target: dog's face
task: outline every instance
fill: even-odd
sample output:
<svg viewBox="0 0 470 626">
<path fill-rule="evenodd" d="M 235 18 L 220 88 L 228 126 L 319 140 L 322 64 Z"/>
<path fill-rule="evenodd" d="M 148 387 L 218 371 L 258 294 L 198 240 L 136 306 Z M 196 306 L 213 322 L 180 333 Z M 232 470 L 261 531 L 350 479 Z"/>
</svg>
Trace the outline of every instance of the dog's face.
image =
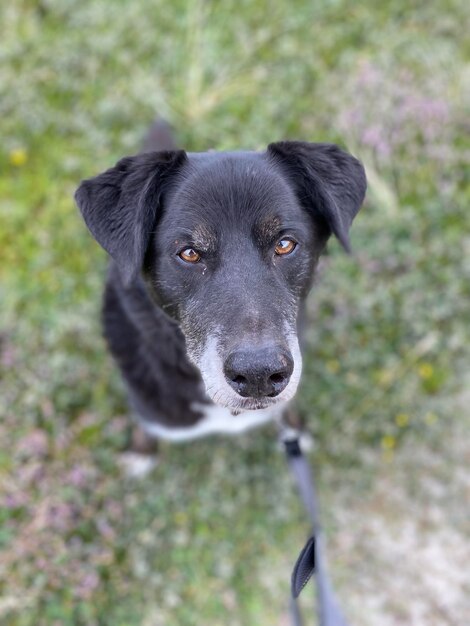
<svg viewBox="0 0 470 626">
<path fill-rule="evenodd" d="M 295 393 L 300 376 L 301 364 L 296 325 L 299 301 L 309 288 L 315 260 L 325 240 L 324 235 L 300 205 L 286 179 L 263 156 L 255 154 L 214 155 L 210 153 L 191 157 L 182 169 L 175 186 L 167 196 L 150 255 L 149 278 L 166 310 L 179 320 L 186 338 L 188 355 L 200 369 L 208 394 L 215 402 L 234 409 L 263 408 L 282 399 L 290 399 Z"/>
<path fill-rule="evenodd" d="M 77 202 L 93 235 L 115 259 L 129 284 L 142 269 L 151 294 L 167 313 L 178 320 L 186 338 L 188 355 L 200 370 L 208 395 L 215 403 L 236 411 L 264 408 L 294 396 L 300 378 L 301 358 L 297 336 L 299 306 L 311 285 L 315 265 L 332 231 L 347 248 L 349 225 L 360 207 L 365 193 L 364 170 L 357 160 L 332 145 L 284 142 L 270 145 L 265 153 L 216 153 L 188 154 L 181 152 L 149 153 L 123 160 L 114 168 L 82 184 L 76 194 Z"/>
</svg>

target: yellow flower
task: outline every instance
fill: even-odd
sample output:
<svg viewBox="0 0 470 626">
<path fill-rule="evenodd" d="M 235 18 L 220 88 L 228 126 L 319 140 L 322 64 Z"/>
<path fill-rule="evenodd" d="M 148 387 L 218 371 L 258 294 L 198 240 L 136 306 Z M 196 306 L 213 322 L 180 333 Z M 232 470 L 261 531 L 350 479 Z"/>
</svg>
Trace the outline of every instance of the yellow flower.
<svg viewBox="0 0 470 626">
<path fill-rule="evenodd" d="M 438 419 L 438 417 L 435 413 L 431 412 L 429 412 L 425 414 L 424 419 L 427 424 L 431 425 L 435 423 Z"/>
<path fill-rule="evenodd" d="M 382 369 L 377 373 L 376 377 L 378 384 L 384 387 L 387 387 L 393 380 L 394 376 L 394 372 L 390 369 Z"/>
<path fill-rule="evenodd" d="M 9 158 L 10 164 L 16 167 L 22 167 L 27 162 L 28 158 L 28 154 L 26 150 L 22 148 L 18 148 L 11 150 L 9 154 Z"/>
<path fill-rule="evenodd" d="M 434 369 L 432 365 L 430 363 L 426 362 L 419 365 L 418 369 L 418 373 L 421 378 L 425 380 L 426 380 L 432 377 L 434 373 Z"/>
<path fill-rule="evenodd" d="M 408 415 L 404 413 L 400 413 L 396 415 L 395 420 L 396 424 L 400 427 L 404 427 L 407 426 L 410 420 L 409 415 Z"/>
<path fill-rule="evenodd" d="M 340 364 L 338 360 L 334 359 L 331 359 L 327 361 L 326 366 L 327 369 L 330 373 L 335 374 L 339 371 L 340 367 Z"/>
<path fill-rule="evenodd" d="M 176 512 L 174 516 L 174 519 L 175 523 L 179 526 L 183 526 L 187 523 L 188 519 L 188 517 L 186 513 L 182 512 Z"/>
<path fill-rule="evenodd" d="M 381 446 L 384 451 L 390 451 L 394 449 L 396 445 L 396 438 L 391 435 L 385 435 L 384 437 L 383 435 L 381 442 Z"/>
</svg>

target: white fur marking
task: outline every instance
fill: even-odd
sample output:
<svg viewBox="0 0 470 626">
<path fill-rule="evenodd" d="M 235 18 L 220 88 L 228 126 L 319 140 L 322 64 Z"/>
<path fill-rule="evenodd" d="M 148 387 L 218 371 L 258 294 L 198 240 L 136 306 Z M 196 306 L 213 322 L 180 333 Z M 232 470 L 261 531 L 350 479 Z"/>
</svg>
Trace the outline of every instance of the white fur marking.
<svg viewBox="0 0 470 626">
<path fill-rule="evenodd" d="M 234 416 L 229 409 L 214 405 L 194 407 L 204 411 L 205 415 L 199 422 L 192 426 L 181 428 L 172 428 L 159 424 L 142 421 L 138 422 L 148 434 L 163 439 L 175 442 L 185 441 L 213 434 L 225 434 L 236 435 L 254 427 L 258 427 L 280 416 L 285 407 L 285 403 L 279 403 L 278 405 L 264 409 L 242 412 Z"/>
</svg>

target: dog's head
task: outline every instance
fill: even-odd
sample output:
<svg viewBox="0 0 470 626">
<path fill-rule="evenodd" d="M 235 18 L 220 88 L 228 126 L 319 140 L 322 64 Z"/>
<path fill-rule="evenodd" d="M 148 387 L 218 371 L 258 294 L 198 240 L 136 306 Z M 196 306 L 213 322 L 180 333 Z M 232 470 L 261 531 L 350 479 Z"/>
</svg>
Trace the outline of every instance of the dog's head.
<svg viewBox="0 0 470 626">
<path fill-rule="evenodd" d="M 297 336 L 299 305 L 311 286 L 314 268 L 330 234 L 334 234 L 345 248 L 349 250 L 349 228 L 363 201 L 366 185 L 364 170 L 360 162 L 334 145 L 299 142 L 272 143 L 265 152 L 214 153 L 187 154 L 182 151 L 154 152 L 123 159 L 113 168 L 81 184 L 75 195 L 77 203 L 92 234 L 116 261 L 128 285 L 142 272 L 154 297 L 167 313 L 179 321 L 186 338 L 188 355 L 200 370 L 209 396 L 217 404 L 236 410 L 264 408 L 294 395 L 300 378 L 301 360 Z"/>
</svg>

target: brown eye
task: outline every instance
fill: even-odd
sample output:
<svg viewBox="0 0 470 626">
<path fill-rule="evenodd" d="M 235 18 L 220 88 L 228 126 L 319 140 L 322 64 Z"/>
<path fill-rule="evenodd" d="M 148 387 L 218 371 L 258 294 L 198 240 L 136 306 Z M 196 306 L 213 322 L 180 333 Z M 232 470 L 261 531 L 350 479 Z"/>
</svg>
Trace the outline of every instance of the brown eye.
<svg viewBox="0 0 470 626">
<path fill-rule="evenodd" d="M 275 248 L 275 253 L 278 255 L 286 255 L 291 253 L 295 249 L 297 244 L 291 239 L 281 239 L 277 244 Z"/>
<path fill-rule="evenodd" d="M 186 262 L 191 263 L 197 263 L 200 259 L 201 258 L 200 254 L 193 249 L 192 248 L 189 248 L 185 249 L 179 253 L 179 257 Z"/>
</svg>

